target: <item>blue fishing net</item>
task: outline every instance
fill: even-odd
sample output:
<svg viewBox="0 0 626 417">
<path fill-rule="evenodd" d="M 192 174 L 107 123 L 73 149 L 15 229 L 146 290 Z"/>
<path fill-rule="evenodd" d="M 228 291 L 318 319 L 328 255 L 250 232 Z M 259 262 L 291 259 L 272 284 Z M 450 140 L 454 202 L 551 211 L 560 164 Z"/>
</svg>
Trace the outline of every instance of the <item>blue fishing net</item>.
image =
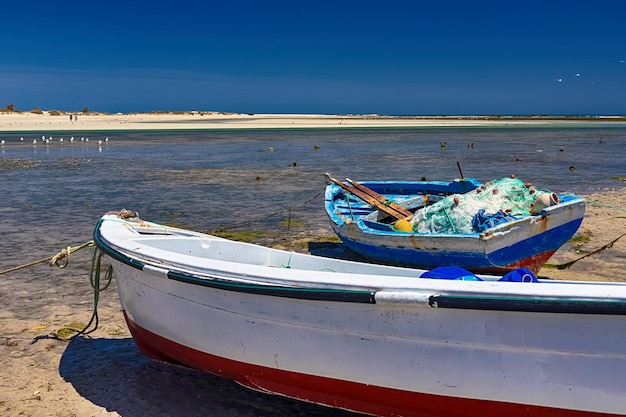
<svg viewBox="0 0 626 417">
<path fill-rule="evenodd" d="M 472 217 L 472 227 L 474 231 L 483 232 L 489 229 L 504 223 L 514 220 L 518 219 L 518 218 L 507 213 L 502 211 L 499 211 L 495 213 L 488 213 L 482 208 Z"/>
</svg>

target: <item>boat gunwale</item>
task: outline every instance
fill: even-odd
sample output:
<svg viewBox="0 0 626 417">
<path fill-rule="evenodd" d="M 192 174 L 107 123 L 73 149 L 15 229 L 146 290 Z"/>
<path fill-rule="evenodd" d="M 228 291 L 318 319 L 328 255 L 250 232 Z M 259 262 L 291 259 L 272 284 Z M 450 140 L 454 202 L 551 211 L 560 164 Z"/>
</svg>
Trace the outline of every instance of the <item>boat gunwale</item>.
<svg viewBox="0 0 626 417">
<path fill-rule="evenodd" d="M 94 240 L 97 246 L 110 256 L 120 262 L 142 271 L 156 273 L 176 281 L 229 291 L 307 300 L 315 300 L 377 304 L 377 293 L 382 303 L 421 305 L 442 308 L 457 308 L 527 312 L 603 314 L 626 315 L 626 284 L 615 282 L 574 281 L 559 281 L 543 280 L 534 284 L 500 282 L 496 281 L 465 281 L 460 289 L 458 281 L 430 279 L 400 276 L 394 278 L 416 280 L 420 286 L 406 287 L 384 287 L 380 285 L 364 285 L 360 288 L 351 287 L 349 282 L 342 287 L 330 288 L 331 282 L 314 282 L 300 281 L 292 286 L 274 282 L 258 280 L 239 281 L 231 277 L 172 268 L 128 255 L 122 250 L 116 248 L 103 237 L 100 227 L 106 219 L 101 218 L 94 231 Z M 483 304 L 474 304 L 450 303 L 449 300 L 482 300 Z M 548 289 L 556 284 L 568 289 L 567 294 L 561 294 Z M 595 288 L 594 294 L 585 296 L 573 288 Z M 621 288 L 622 297 L 610 297 L 611 289 Z M 555 298 L 564 302 L 564 308 L 552 308 Z M 527 306 L 539 306 L 544 304 L 549 307 L 532 309 Z M 201 234 L 190 233 L 186 237 L 201 237 Z M 368 277 L 362 274 L 353 274 L 359 278 Z M 388 294 L 395 294 L 391 302 Z M 528 290 L 527 285 L 533 285 L 532 290 Z M 518 303 L 509 303 L 514 298 Z M 379 279 L 380 275 L 371 275 Z M 420 271 L 405 268 L 409 271 Z M 324 271 L 309 271 L 318 272 L 329 273 Z M 286 267 L 285 271 L 292 271 Z"/>
<path fill-rule="evenodd" d="M 375 304 L 375 292 L 351 289 L 330 289 L 310 287 L 306 288 L 293 286 L 275 285 L 268 282 L 261 283 L 245 282 L 237 282 L 232 279 L 214 276 L 207 274 L 201 275 L 181 270 L 163 268 L 162 266 L 147 262 L 143 262 L 125 254 L 120 250 L 113 247 L 102 235 L 99 227 L 105 219 L 100 219 L 94 231 L 94 243 L 105 253 L 120 262 L 142 271 L 160 272 L 173 280 L 189 284 L 238 292 L 298 299 L 349 302 Z"/>
</svg>

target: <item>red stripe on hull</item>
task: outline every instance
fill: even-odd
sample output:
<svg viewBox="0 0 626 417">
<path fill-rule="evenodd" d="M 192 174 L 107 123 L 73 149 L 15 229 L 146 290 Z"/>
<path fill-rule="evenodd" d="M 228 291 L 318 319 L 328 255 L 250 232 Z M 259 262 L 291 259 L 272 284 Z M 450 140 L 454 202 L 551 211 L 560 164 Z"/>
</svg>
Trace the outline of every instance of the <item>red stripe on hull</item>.
<svg viewBox="0 0 626 417">
<path fill-rule="evenodd" d="M 548 251 L 529 257 L 509 265 L 512 269 L 516 269 L 522 267 L 526 268 L 533 272 L 536 276 L 542 267 L 552 256 L 557 250 Z"/>
<path fill-rule="evenodd" d="M 382 416 L 446 417 L 523 416 L 559 417 L 612 416 L 611 414 L 593 413 L 510 403 L 433 395 L 393 389 L 270 368 L 232 360 L 216 356 L 187 347 L 153 333 L 135 324 L 124 312 L 126 320 L 135 342 L 142 353 L 151 358 L 160 361 L 181 364 L 234 380 L 251 388 L 323 405 Z"/>
<path fill-rule="evenodd" d="M 527 268 L 536 275 L 543 266 L 552 256 L 556 251 L 549 251 L 528 257 L 503 267 L 496 266 L 480 268 L 472 268 L 472 271 L 476 273 L 502 275 L 520 268 Z"/>
</svg>

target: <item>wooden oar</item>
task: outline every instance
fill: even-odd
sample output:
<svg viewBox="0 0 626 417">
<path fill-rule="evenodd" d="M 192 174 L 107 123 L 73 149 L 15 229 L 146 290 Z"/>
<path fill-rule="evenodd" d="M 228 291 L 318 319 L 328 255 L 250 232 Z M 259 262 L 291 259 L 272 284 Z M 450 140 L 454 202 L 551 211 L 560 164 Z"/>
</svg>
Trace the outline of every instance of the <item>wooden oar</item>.
<svg viewBox="0 0 626 417">
<path fill-rule="evenodd" d="M 399 220 L 401 219 L 409 220 L 414 216 L 411 212 L 407 210 L 383 196 L 368 188 L 349 179 L 347 179 L 350 185 L 344 183 L 331 177 L 328 173 L 325 175 L 328 180 L 341 187 L 345 191 L 355 196 L 384 213 Z"/>
<path fill-rule="evenodd" d="M 387 207 L 394 209 L 401 217 L 393 216 L 399 219 L 403 219 L 412 218 L 413 214 L 408 210 L 389 199 L 362 185 L 362 184 L 355 182 L 348 178 L 346 178 L 346 181 L 358 190 L 363 192 L 375 199 L 380 203 Z"/>
</svg>

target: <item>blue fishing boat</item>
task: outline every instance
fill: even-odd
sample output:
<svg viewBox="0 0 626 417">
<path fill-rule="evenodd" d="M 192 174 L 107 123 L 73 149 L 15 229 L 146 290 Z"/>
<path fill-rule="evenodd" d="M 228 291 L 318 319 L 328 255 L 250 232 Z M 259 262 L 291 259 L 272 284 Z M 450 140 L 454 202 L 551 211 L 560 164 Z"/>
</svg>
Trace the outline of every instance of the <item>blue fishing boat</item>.
<svg viewBox="0 0 626 417">
<path fill-rule="evenodd" d="M 458 266 L 478 273 L 504 273 L 523 267 L 537 273 L 544 263 L 576 233 L 583 219 L 586 203 L 583 198 L 569 194 L 558 194 L 538 188 L 513 177 L 484 183 L 472 178 L 449 181 L 378 181 L 356 182 L 351 180 L 339 181 L 327 174 L 327 185 L 325 195 L 325 208 L 333 230 L 350 250 L 368 259 L 382 263 L 428 269 L 440 266 Z"/>
</svg>

